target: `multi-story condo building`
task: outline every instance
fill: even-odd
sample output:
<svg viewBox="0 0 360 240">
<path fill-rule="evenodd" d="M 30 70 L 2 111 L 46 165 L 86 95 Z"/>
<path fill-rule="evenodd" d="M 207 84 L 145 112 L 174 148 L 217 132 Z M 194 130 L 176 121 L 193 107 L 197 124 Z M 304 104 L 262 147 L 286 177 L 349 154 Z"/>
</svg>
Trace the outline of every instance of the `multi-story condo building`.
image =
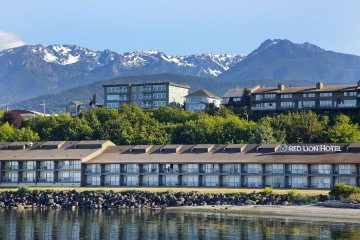
<svg viewBox="0 0 360 240">
<path fill-rule="evenodd" d="M 262 188 L 267 186 L 277 188 L 329 189 L 336 183 L 344 182 L 353 186 L 360 186 L 360 144 L 281 144 L 237 144 L 157 145 L 116 146 L 111 141 L 101 141 L 60 142 L 12 143 L 0 143 L 0 186 L 112 186 L 116 187 L 123 186 L 205 187 Z"/>
<path fill-rule="evenodd" d="M 227 107 L 237 107 L 241 106 L 241 101 L 243 94 L 244 89 L 240 88 L 235 88 L 233 89 L 229 89 L 222 97 L 222 104 Z"/>
<path fill-rule="evenodd" d="M 170 82 L 162 82 L 160 83 L 151 83 L 131 84 L 133 83 L 125 84 L 119 84 L 103 85 L 104 89 L 104 102 L 106 107 L 110 109 L 116 109 L 120 106 L 124 104 L 137 104 L 141 108 L 146 109 L 153 108 L 157 108 L 163 106 L 174 106 L 181 107 L 184 103 L 185 97 L 188 93 L 190 87 L 186 85 L 183 85 Z"/>
<path fill-rule="evenodd" d="M 336 110 L 350 110 L 359 109 L 360 105 L 359 97 L 360 89 L 360 81 L 358 80 L 357 85 L 338 85 L 326 86 L 320 82 L 316 83 L 316 87 L 286 87 L 280 82 L 276 88 L 272 87 L 262 87 L 258 86 L 252 89 L 251 90 L 251 110 L 258 111 L 270 111 L 291 109 L 295 109 Z"/>
</svg>

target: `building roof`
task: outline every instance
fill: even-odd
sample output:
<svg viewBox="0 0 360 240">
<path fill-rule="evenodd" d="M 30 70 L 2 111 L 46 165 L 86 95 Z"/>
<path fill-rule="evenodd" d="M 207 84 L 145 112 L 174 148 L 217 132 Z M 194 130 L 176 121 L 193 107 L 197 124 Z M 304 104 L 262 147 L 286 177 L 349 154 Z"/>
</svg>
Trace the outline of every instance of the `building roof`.
<svg viewBox="0 0 360 240">
<path fill-rule="evenodd" d="M 253 163 L 279 163 L 316 164 L 320 163 L 337 164 L 360 164 L 360 144 L 289 144 L 287 147 L 293 146 L 311 148 L 322 145 L 337 147 L 337 150 L 316 151 L 312 152 L 307 150 L 295 151 L 287 151 L 282 148 L 286 145 L 274 144 L 216 144 L 164 145 L 123 145 L 117 146 L 110 141 L 102 140 L 98 141 L 93 141 L 37 142 L 30 144 L 26 142 L 10 143 L 0 143 L 0 161 L 24 161 L 28 160 L 35 161 L 56 160 L 54 161 L 67 160 L 79 160 L 84 163 L 137 163 L 141 164 L 152 163 Z M 56 146 L 59 148 L 44 148 L 40 146 Z M 163 149 L 176 150 L 174 151 L 161 151 Z M 140 151 L 129 151 L 135 149 Z M 196 149 L 201 151 L 192 151 Z"/>
<path fill-rule="evenodd" d="M 312 92 L 327 92 L 342 91 L 340 92 L 349 91 L 355 91 L 359 88 L 358 87 L 357 85 L 333 85 L 329 86 L 323 86 L 323 87 L 319 89 L 314 86 L 300 87 L 286 87 L 282 90 L 280 90 L 276 87 L 260 87 L 253 91 L 252 90 L 252 94 L 263 93 L 283 93 Z"/>
<path fill-rule="evenodd" d="M 211 92 L 208 91 L 203 89 L 201 89 L 199 90 L 189 94 L 186 96 L 184 97 L 205 97 L 217 99 L 219 99 L 221 98 L 217 96 Z"/>
<path fill-rule="evenodd" d="M 190 89 L 190 86 L 188 85 L 180 84 L 172 82 L 145 82 L 143 83 L 134 83 L 116 84 L 105 84 L 101 86 L 106 87 L 112 87 L 129 86 L 136 86 L 153 85 L 159 85 L 168 84 L 168 85 L 180 87 Z"/>
<path fill-rule="evenodd" d="M 229 89 L 223 96 L 223 98 L 238 97 L 242 97 L 243 93 L 243 88 L 236 88 L 232 89 Z"/>
<path fill-rule="evenodd" d="M 66 105 L 74 104 L 72 105 L 86 105 L 86 104 L 80 101 L 74 100 L 76 101 L 72 101 Z"/>
</svg>

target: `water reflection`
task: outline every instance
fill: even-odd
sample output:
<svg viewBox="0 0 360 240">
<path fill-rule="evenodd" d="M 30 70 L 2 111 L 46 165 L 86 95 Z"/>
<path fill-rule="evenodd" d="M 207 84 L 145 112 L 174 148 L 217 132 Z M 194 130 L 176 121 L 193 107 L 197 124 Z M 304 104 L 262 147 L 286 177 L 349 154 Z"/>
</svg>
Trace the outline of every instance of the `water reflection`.
<svg viewBox="0 0 360 240">
<path fill-rule="evenodd" d="M 14 211 L 0 210 L 0 239 L 109 239 L 360 239 L 360 224 L 350 223 L 317 222 L 293 220 L 261 218 L 219 214 L 148 210 L 77 211 L 52 210 L 46 211 Z"/>
</svg>

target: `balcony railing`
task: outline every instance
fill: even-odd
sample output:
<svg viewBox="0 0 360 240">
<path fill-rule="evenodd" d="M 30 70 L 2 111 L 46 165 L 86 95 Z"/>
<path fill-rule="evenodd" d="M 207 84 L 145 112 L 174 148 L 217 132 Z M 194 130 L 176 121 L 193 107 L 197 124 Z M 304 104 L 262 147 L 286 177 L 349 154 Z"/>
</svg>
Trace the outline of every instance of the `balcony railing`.
<svg viewBox="0 0 360 240">
<path fill-rule="evenodd" d="M 13 183 L 17 183 L 18 181 L 18 179 L 16 178 L 3 178 L 2 182 Z"/>
<path fill-rule="evenodd" d="M 188 187 L 198 187 L 199 186 L 198 182 L 185 182 L 181 184 L 183 185 L 181 186 Z"/>
<path fill-rule="evenodd" d="M 274 169 L 270 170 L 266 170 L 265 173 L 268 174 L 283 174 L 284 172 L 284 170 L 282 169 Z"/>
<path fill-rule="evenodd" d="M 356 170 L 351 170 L 353 171 L 334 171 L 334 174 L 345 175 L 357 175 L 357 174 Z"/>
<path fill-rule="evenodd" d="M 126 182 L 125 181 L 124 186 L 139 186 L 139 183 L 137 182 Z"/>
<path fill-rule="evenodd" d="M 21 182 L 25 182 L 30 183 L 35 182 L 35 178 L 23 178 Z"/>
<path fill-rule="evenodd" d="M 290 174 L 308 174 L 308 170 L 296 169 L 291 169 L 293 170 L 288 170 L 287 173 Z"/>
<path fill-rule="evenodd" d="M 74 178 L 60 178 L 59 177 L 58 182 L 80 182 L 80 179 Z"/>
<path fill-rule="evenodd" d="M 203 183 L 202 186 L 205 187 L 219 187 L 219 184 L 217 183 Z"/>
<path fill-rule="evenodd" d="M 258 174 L 262 174 L 263 173 L 262 170 L 258 169 L 245 169 L 247 170 L 243 170 L 243 173 Z"/>
<path fill-rule="evenodd" d="M 322 189 L 330 189 L 332 187 L 331 184 L 323 184 L 319 183 L 321 184 L 311 184 L 311 188 Z"/>
<path fill-rule="evenodd" d="M 251 107 L 252 110 L 276 110 L 276 107 Z"/>
<path fill-rule="evenodd" d="M 158 169 L 143 169 L 142 168 L 141 173 L 159 173 Z"/>
<path fill-rule="evenodd" d="M 120 174 L 120 169 L 112 169 L 108 170 L 106 170 L 105 169 L 104 174 Z"/>
<path fill-rule="evenodd" d="M 182 173 L 197 173 L 198 175 L 199 171 L 198 169 L 184 169 L 183 168 Z"/>
<path fill-rule="evenodd" d="M 222 173 L 240 173 L 240 170 L 238 169 L 225 169 L 227 170 L 223 170 Z"/>
<path fill-rule="evenodd" d="M 37 169 L 42 170 L 54 170 L 55 169 L 54 165 L 50 166 L 41 166 Z"/>
<path fill-rule="evenodd" d="M 126 173 L 135 173 L 133 174 L 138 173 L 140 172 L 139 169 L 132 169 L 128 170 L 130 169 L 125 169 L 125 170 L 121 172 Z"/>
<path fill-rule="evenodd" d="M 314 169 L 309 172 L 312 174 L 322 174 L 327 175 L 332 173 L 332 171 L 328 170 L 318 170 Z"/>
<path fill-rule="evenodd" d="M 201 170 L 200 173 L 206 173 L 210 174 L 215 173 L 219 173 L 219 169 L 209 169 L 205 170 Z"/>
<path fill-rule="evenodd" d="M 28 166 L 24 166 L 20 169 L 23 170 L 36 170 L 37 169 L 36 166 L 26 167 Z"/>
<path fill-rule="evenodd" d="M 290 184 L 286 186 L 289 188 L 308 188 L 308 184 Z"/>
<path fill-rule="evenodd" d="M 246 183 L 242 185 L 244 186 L 242 187 L 255 188 L 259 188 L 264 186 L 260 183 Z"/>
<path fill-rule="evenodd" d="M 101 169 L 94 169 L 96 170 L 92 169 L 87 169 L 83 172 L 86 174 L 101 174 Z"/>
<path fill-rule="evenodd" d="M 159 172 L 162 173 L 169 173 L 167 174 L 179 173 L 179 170 L 177 169 L 163 169 Z"/>
<path fill-rule="evenodd" d="M 38 181 L 39 183 L 54 182 L 54 178 L 39 178 Z"/>
<path fill-rule="evenodd" d="M 285 184 L 281 183 L 274 183 L 272 184 L 267 184 L 266 187 L 279 188 L 284 188 Z"/>
<path fill-rule="evenodd" d="M 223 187 L 241 187 L 241 184 L 239 183 L 232 183 L 224 182 L 223 185 Z"/>
<path fill-rule="evenodd" d="M 19 166 L 5 166 L 5 168 L 3 169 L 8 170 L 19 170 Z"/>
<path fill-rule="evenodd" d="M 337 107 L 342 108 L 350 108 L 357 107 L 357 105 L 355 104 L 338 104 Z"/>
<path fill-rule="evenodd" d="M 56 169 L 67 170 L 81 170 L 81 166 L 65 165 L 59 165 L 61 166 L 57 166 Z"/>
<path fill-rule="evenodd" d="M 157 182 L 144 182 L 143 181 L 142 186 L 159 186 L 159 183 Z"/>
<path fill-rule="evenodd" d="M 104 186 L 120 186 L 120 183 L 118 182 L 114 183 L 116 182 L 106 182 L 105 181 Z"/>
</svg>

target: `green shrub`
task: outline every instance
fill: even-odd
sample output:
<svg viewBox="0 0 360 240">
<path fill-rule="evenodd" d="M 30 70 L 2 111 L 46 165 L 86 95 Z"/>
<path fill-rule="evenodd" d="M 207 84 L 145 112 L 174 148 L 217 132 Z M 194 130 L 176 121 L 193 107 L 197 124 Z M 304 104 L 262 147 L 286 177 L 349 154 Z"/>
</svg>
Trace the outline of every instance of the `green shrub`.
<svg viewBox="0 0 360 240">
<path fill-rule="evenodd" d="M 299 190 L 295 189 L 292 189 L 288 191 L 288 195 L 293 196 L 297 196 L 299 194 Z"/>
<path fill-rule="evenodd" d="M 355 203 L 360 203 L 360 193 L 355 193 L 357 194 L 352 194 L 347 197 L 342 199 L 342 202 Z"/>
<path fill-rule="evenodd" d="M 319 201 L 319 196 L 311 196 L 303 194 L 299 194 L 295 195 L 291 195 L 291 198 L 289 200 L 290 203 L 296 205 L 302 205 L 313 204 Z"/>
<path fill-rule="evenodd" d="M 265 193 L 269 194 L 273 193 L 273 188 L 269 187 L 265 187 L 263 191 Z"/>
<path fill-rule="evenodd" d="M 350 186 L 345 183 L 338 183 L 340 184 L 335 184 L 329 194 L 330 194 L 330 196 L 336 199 L 344 199 L 349 197 L 350 195 L 360 193 L 360 188 Z"/>
<path fill-rule="evenodd" d="M 30 189 L 28 187 L 24 186 L 18 188 L 17 192 L 19 195 L 19 196 L 23 197 L 27 194 L 26 193 L 30 192 Z"/>
</svg>

